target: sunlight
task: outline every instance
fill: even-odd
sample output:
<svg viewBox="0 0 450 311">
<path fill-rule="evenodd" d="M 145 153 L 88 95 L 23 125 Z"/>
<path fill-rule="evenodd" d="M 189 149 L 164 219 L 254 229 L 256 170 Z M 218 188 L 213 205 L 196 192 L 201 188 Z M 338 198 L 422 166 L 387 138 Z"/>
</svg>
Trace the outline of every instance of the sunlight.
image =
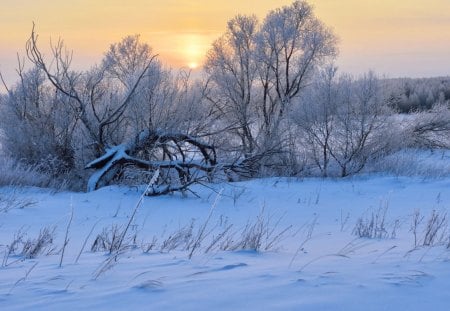
<svg viewBox="0 0 450 311">
<path fill-rule="evenodd" d="M 183 34 L 182 37 L 182 50 L 181 48 L 183 54 L 184 62 L 190 69 L 195 69 L 199 67 L 203 60 L 204 55 L 209 47 L 209 43 L 207 39 L 203 36 L 199 34 Z"/>
<path fill-rule="evenodd" d="M 196 62 L 190 62 L 188 65 L 189 68 L 192 69 L 197 69 L 199 66 L 200 65 Z"/>
</svg>

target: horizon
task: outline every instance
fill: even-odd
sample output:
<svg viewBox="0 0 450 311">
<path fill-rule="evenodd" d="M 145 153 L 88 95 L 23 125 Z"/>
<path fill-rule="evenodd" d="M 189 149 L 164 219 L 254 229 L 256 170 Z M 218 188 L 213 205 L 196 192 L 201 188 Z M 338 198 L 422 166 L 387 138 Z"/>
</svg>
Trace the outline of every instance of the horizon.
<svg viewBox="0 0 450 311">
<path fill-rule="evenodd" d="M 199 70 L 211 43 L 225 32 L 226 22 L 238 14 L 255 14 L 261 22 L 269 11 L 291 3 L 292 1 L 269 0 L 240 2 L 236 0 L 223 4 L 218 1 L 195 0 L 188 3 L 180 0 L 156 1 L 137 0 L 126 4 L 119 0 L 97 1 L 93 4 L 86 0 L 77 0 L 70 3 L 56 3 L 52 0 L 31 1 L 25 0 L 18 3 L 8 3 L 0 13 L 1 24 L 0 33 L 0 70 L 9 86 L 17 80 L 17 52 L 21 57 L 25 55 L 25 44 L 31 32 L 32 22 L 36 23 L 36 31 L 39 36 L 39 46 L 49 55 L 50 39 L 54 42 L 61 38 L 69 51 L 73 51 L 73 69 L 85 70 L 98 63 L 111 44 L 118 42 L 127 35 L 139 34 L 142 42 L 148 43 L 164 64 L 175 69 L 184 67 Z M 338 45 L 340 52 L 336 62 L 341 72 L 359 75 L 371 70 L 388 78 L 399 78 L 440 77 L 449 75 L 450 61 L 450 2 L 446 0 L 431 0 L 425 3 L 421 0 L 391 2 L 387 0 L 373 1 L 344 0 L 340 1 L 314 0 L 308 2 L 314 6 L 316 15 L 324 24 L 333 29 L 340 40 Z"/>
</svg>

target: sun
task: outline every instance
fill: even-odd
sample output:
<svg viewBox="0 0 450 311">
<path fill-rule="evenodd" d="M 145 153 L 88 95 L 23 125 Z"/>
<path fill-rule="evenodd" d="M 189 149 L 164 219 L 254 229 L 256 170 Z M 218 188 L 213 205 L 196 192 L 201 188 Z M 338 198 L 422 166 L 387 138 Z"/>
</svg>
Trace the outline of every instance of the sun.
<svg viewBox="0 0 450 311">
<path fill-rule="evenodd" d="M 194 34 L 189 34 L 184 36 L 183 52 L 186 66 L 191 69 L 195 69 L 199 68 L 204 54 L 206 53 L 205 44 L 203 41 L 201 36 Z"/>
<path fill-rule="evenodd" d="M 191 69 L 196 69 L 200 66 L 199 65 L 197 62 L 193 61 L 188 63 L 188 67 Z"/>
</svg>

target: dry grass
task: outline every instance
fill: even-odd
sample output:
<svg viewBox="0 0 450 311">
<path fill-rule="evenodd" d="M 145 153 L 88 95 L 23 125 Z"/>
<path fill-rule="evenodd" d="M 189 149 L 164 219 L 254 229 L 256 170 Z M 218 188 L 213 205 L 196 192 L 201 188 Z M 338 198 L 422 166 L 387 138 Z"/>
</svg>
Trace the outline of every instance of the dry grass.
<svg viewBox="0 0 450 311">
<path fill-rule="evenodd" d="M 23 245 L 21 255 L 25 258 L 29 259 L 32 258 L 36 258 L 39 254 L 44 254 L 48 255 L 53 253 L 56 249 L 53 243 L 55 237 L 55 233 L 56 227 L 52 228 L 46 227 L 41 229 L 37 237 L 33 239 L 28 239 Z"/>
<path fill-rule="evenodd" d="M 358 219 L 353 230 L 353 235 L 354 235 L 360 238 L 376 239 L 380 239 L 395 238 L 397 230 L 399 226 L 399 222 L 397 219 L 393 222 L 388 222 L 386 217 L 388 210 L 388 205 L 387 203 L 381 206 L 376 210 L 366 214 L 358 218 Z"/>
<path fill-rule="evenodd" d="M 448 212 L 442 211 L 433 210 L 427 218 L 421 214 L 420 210 L 416 210 L 413 215 L 410 230 L 414 237 L 414 247 L 416 248 L 422 246 L 434 246 L 444 244 L 448 247 L 450 246 L 449 228 L 448 224 L 447 213 Z"/>
<path fill-rule="evenodd" d="M 3 212 L 5 213 L 11 210 L 16 209 L 22 209 L 34 205 L 38 202 L 30 198 L 25 198 L 21 195 L 21 191 L 19 187 L 13 187 L 6 192 L 0 193 L 0 213 Z"/>
</svg>

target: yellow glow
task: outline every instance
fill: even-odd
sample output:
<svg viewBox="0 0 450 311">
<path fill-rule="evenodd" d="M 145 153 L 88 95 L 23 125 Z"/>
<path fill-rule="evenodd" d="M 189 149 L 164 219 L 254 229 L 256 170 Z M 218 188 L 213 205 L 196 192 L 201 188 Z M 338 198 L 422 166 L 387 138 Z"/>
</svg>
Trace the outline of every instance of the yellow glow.
<svg viewBox="0 0 450 311">
<path fill-rule="evenodd" d="M 227 21 L 237 14 L 256 14 L 261 21 L 269 10 L 288 4 L 293 0 L 193 0 L 135 0 L 131 1 L 115 0 L 80 0 L 66 1 L 44 0 L 7 0 L 2 2 L 0 13 L 0 72 L 13 75 L 16 64 L 16 52 L 22 54 L 34 20 L 42 49 L 48 48 L 50 39 L 63 38 L 68 48 L 74 52 L 74 65 L 86 69 L 98 62 L 111 44 L 130 34 L 141 34 L 141 40 L 150 44 L 163 62 L 174 68 L 201 66 L 211 43 L 225 31 Z M 316 15 L 327 25 L 333 28 L 340 38 L 340 56 L 338 60 L 342 70 L 357 73 L 371 69 L 392 75 L 435 75 L 450 74 L 450 0 L 309 0 L 315 7 Z"/>
<path fill-rule="evenodd" d="M 190 62 L 188 65 L 189 68 L 192 69 L 197 69 L 199 66 L 199 64 L 195 62 Z"/>
<path fill-rule="evenodd" d="M 198 67 L 199 62 L 201 62 L 204 54 L 205 53 L 204 49 L 208 47 L 207 43 L 202 44 L 202 40 L 201 36 L 194 34 L 189 34 L 184 36 L 184 41 L 183 46 L 184 44 L 183 52 L 189 68 L 194 69 Z"/>
</svg>

